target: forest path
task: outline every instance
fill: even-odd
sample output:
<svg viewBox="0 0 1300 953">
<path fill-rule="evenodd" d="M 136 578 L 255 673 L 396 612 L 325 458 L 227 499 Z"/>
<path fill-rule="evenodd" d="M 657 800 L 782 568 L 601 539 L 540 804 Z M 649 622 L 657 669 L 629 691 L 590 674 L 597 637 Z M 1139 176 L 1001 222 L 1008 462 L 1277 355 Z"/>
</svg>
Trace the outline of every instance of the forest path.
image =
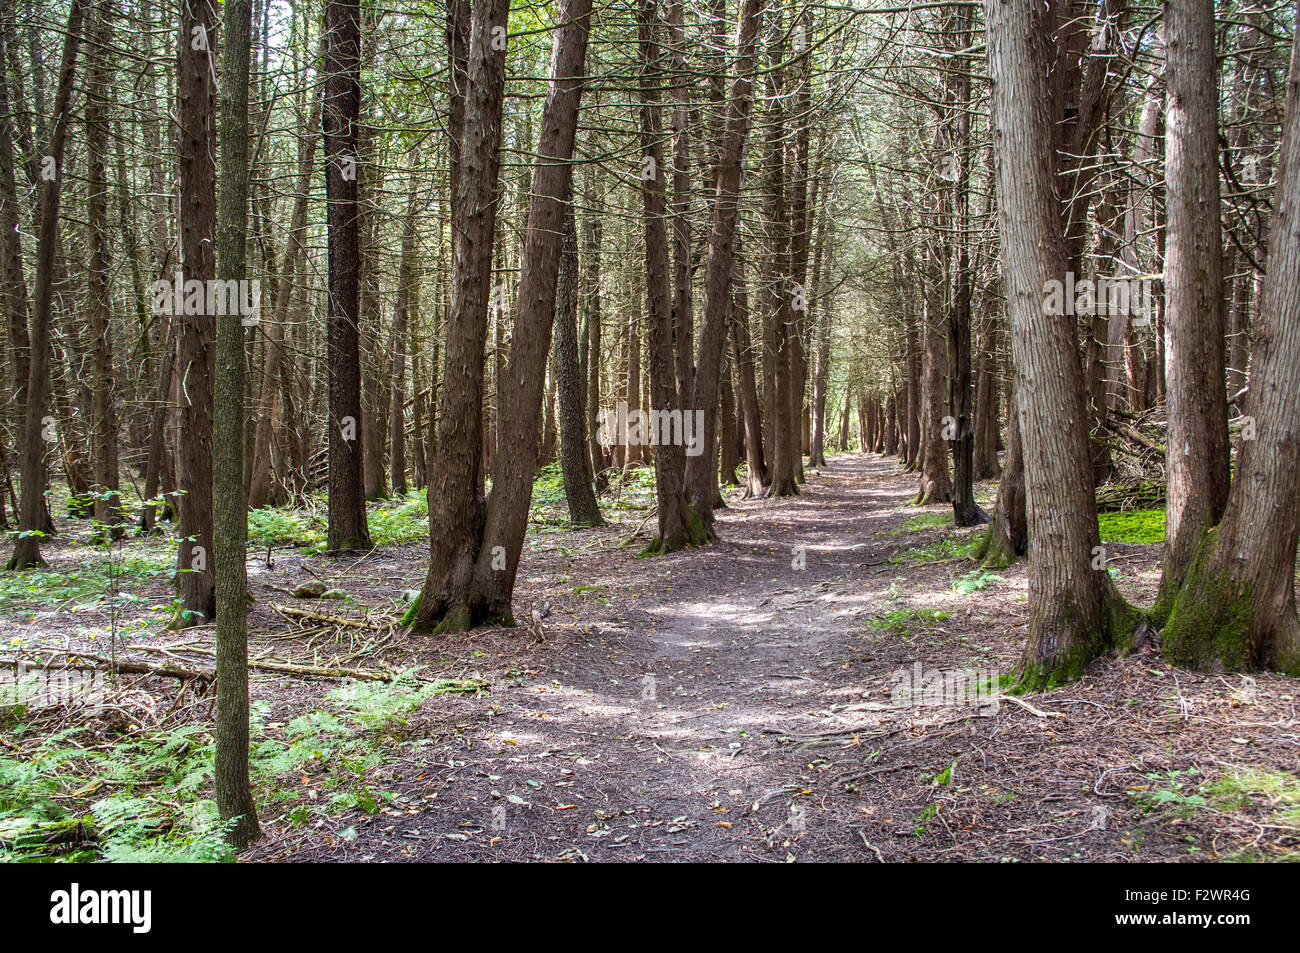
<svg viewBox="0 0 1300 953">
<path fill-rule="evenodd" d="M 1025 641 L 1027 583 L 1023 562 L 993 574 L 980 570 L 961 554 L 982 528 L 954 530 L 948 506 L 909 507 L 917 479 L 888 458 L 843 454 L 809 477 L 797 498 L 742 501 L 718 513 L 718 543 L 648 560 L 634 557 L 646 538 L 628 539 L 643 514 L 610 508 L 623 522 L 578 532 L 539 520 L 529 538 L 514 601 L 521 616 L 545 599 L 553 604 L 540 635 L 524 627 L 401 641 L 394 664 L 424 664 L 426 674 L 473 675 L 490 683 L 484 695 L 435 695 L 411 719 L 403 738 L 380 748 L 382 763 L 356 776 L 377 801 L 375 813 L 354 809 L 305 829 L 267 818 L 274 832 L 248 859 L 339 860 L 565 861 L 1190 860 L 1294 853 L 1267 804 L 1194 812 L 1168 807 L 1209 780 L 1243 769 L 1293 777 L 1295 742 L 1294 681 L 1257 674 L 1246 702 L 1233 679 L 1170 669 L 1150 653 L 1097 663 L 1081 682 L 1024 701 L 922 698 L 896 705 L 893 693 L 905 673 L 988 678 L 1014 669 Z M 426 556 L 412 547 L 372 559 L 370 603 L 419 582 Z M 1160 573 L 1160 546 L 1125 546 L 1120 582 L 1137 601 L 1150 598 Z M 1279 830 L 1274 847 L 1258 846 L 1266 822 Z"/>
<path fill-rule="evenodd" d="M 863 658 L 864 621 L 887 597 L 889 581 L 873 569 L 884 562 L 877 550 L 898 547 L 875 537 L 907 518 L 897 510 L 914 491 L 914 478 L 882 458 L 853 455 L 834 458 L 825 470 L 811 471 L 797 498 L 741 502 L 719 513 L 719 543 L 656 559 L 628 560 L 618 567 L 618 585 L 631 585 L 631 599 L 598 617 L 598 624 L 562 629 L 572 639 L 561 648 L 554 622 L 563 624 L 571 606 L 558 602 L 543 643 L 493 682 L 490 717 L 457 722 L 458 742 L 428 760 L 415 757 L 393 767 L 403 809 L 375 816 L 342 851 L 356 859 L 787 859 L 788 850 L 819 857 L 863 855 L 867 847 L 840 824 L 818 827 L 828 797 L 857 800 L 826 776 L 831 764 L 804 745 L 820 730 L 845 724 L 831 709 L 860 701 L 866 681 L 887 692 L 891 673 L 911 664 L 913 653 L 906 645 L 876 646 Z M 572 582 L 588 581 L 582 569 L 571 566 Z"/>
</svg>

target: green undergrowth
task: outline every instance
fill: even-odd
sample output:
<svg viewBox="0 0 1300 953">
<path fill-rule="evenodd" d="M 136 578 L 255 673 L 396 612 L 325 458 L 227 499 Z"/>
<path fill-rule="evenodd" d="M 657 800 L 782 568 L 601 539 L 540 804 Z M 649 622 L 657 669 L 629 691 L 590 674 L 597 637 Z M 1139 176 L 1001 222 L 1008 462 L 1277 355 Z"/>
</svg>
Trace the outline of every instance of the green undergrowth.
<svg viewBox="0 0 1300 953">
<path fill-rule="evenodd" d="M 76 561 L 67 565 L 59 564 L 56 569 L 36 569 L 20 572 L 0 572 L 0 613 L 31 606 L 61 606 L 67 603 L 94 605 L 113 595 L 115 590 L 139 586 L 148 580 L 173 575 L 176 558 L 174 544 L 165 544 L 160 540 L 144 540 L 114 547 L 111 555 L 104 546 L 89 547 L 79 552 Z M 130 545 L 132 551 L 122 552 L 124 545 Z"/>
<path fill-rule="evenodd" d="M 212 797 L 213 738 L 207 726 L 188 725 L 167 730 L 143 729 L 122 734 L 106 744 L 90 726 L 68 729 L 37 740 L 21 706 L 0 711 L 11 722 L 7 735 L 17 748 L 0 752 L 0 860 L 25 862 L 140 861 L 214 862 L 232 860 Z M 377 786 L 371 775 L 391 747 L 423 745 L 409 729 L 409 717 L 432 695 L 450 692 L 478 692 L 484 683 L 469 680 L 419 682 L 416 669 L 408 669 L 390 683 L 345 683 L 326 694 L 323 703 L 285 722 L 271 720 L 271 706 L 263 700 L 252 705 L 250 769 L 262 820 L 301 826 L 354 809 L 375 814 L 398 796 Z"/>
<path fill-rule="evenodd" d="M 1098 518 L 1101 540 L 1105 542 L 1117 542 L 1135 544 L 1150 544 L 1163 542 L 1165 535 L 1165 510 L 1138 510 L 1125 512 L 1104 512 L 1099 514 Z"/>
<path fill-rule="evenodd" d="M 889 558 L 889 564 L 902 566 L 951 561 L 973 558 L 982 541 L 982 532 L 949 535 L 927 545 L 902 550 Z"/>
<path fill-rule="evenodd" d="M 933 630 L 942 622 L 950 618 L 951 613 L 945 610 L 921 609 L 898 609 L 878 614 L 865 622 L 869 629 L 876 631 L 888 631 L 904 635 L 914 634 Z"/>
</svg>

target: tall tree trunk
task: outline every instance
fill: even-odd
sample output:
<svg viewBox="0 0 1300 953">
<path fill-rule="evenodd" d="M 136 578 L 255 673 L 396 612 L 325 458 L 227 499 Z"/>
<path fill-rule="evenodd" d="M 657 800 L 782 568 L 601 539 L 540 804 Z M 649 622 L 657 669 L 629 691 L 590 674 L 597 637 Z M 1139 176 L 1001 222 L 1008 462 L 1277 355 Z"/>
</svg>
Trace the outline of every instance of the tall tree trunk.
<svg viewBox="0 0 1300 953">
<path fill-rule="evenodd" d="M 1050 40 L 1046 12 L 1032 0 L 985 0 L 1002 258 L 1010 313 L 1027 494 L 1027 514 L 1031 544 L 1029 568 L 1029 639 L 1019 670 L 1021 684 L 1032 691 L 1080 676 L 1091 659 L 1130 638 L 1141 616 L 1125 604 L 1113 587 L 1100 543 L 1092 484 L 1082 374 L 1075 342 L 1075 321 L 1045 298 L 1055 281 L 1063 288 L 1067 263 L 1060 208 L 1054 185 L 1053 124 L 1048 79 Z"/>
<path fill-rule="evenodd" d="M 4 309 L 11 354 L 11 384 L 14 397 L 14 441 L 20 460 L 23 456 L 23 443 L 25 439 L 27 392 L 30 374 L 29 306 L 19 225 L 19 211 L 14 144 L 16 138 L 7 78 L 8 47 L 14 41 L 13 0 L 5 0 L 0 5 L 0 244 L 0 278 L 3 282 Z"/>
<path fill-rule="evenodd" d="M 642 0 L 637 16 L 641 65 L 640 86 L 640 107 L 642 162 L 641 188 L 644 215 L 651 402 L 656 415 L 651 417 L 650 428 L 655 447 L 657 534 L 643 555 L 666 553 L 708 541 L 702 524 L 687 502 L 684 484 L 687 451 L 683 444 L 686 427 L 694 425 L 694 418 L 714 415 L 714 408 L 688 418 L 680 403 L 675 355 L 671 280 L 669 274 L 669 248 L 665 222 L 667 207 L 663 168 L 659 51 L 654 0 Z M 679 416 L 675 434 L 672 424 L 672 414 Z M 699 428 L 692 428 L 698 441 Z"/>
<path fill-rule="evenodd" d="M 539 439 L 538 423 L 555 306 L 564 206 L 571 184 L 571 164 L 590 19 L 590 0 L 570 0 L 562 8 L 552 51 L 551 74 L 534 171 L 511 354 L 504 374 L 498 430 L 498 460 L 491 499 L 485 504 L 481 523 L 473 518 L 477 479 L 465 490 L 450 491 L 442 463 L 451 457 L 444 436 L 451 440 L 452 428 L 465 428 L 470 414 L 481 414 L 481 369 L 478 387 L 467 381 L 469 396 L 479 398 L 461 409 L 445 408 L 442 419 L 450 426 L 439 434 L 438 481 L 431 485 L 430 518 L 433 557 L 423 593 L 406 618 L 416 630 L 459 631 L 483 623 L 513 624 L 511 600 L 525 535 Z M 499 156 L 504 59 L 495 55 L 491 27 L 504 24 L 509 7 L 502 0 L 474 11 L 459 195 L 452 214 L 463 222 L 453 286 L 453 318 L 465 309 L 465 323 L 477 331 L 479 313 L 486 313 L 491 244 L 494 198 Z M 462 504 L 435 519 L 434 487 Z M 448 400 L 453 399 L 451 341 L 457 336 L 448 334 Z M 473 534 L 445 529 L 445 539 L 436 534 L 452 521 L 469 524 Z M 461 480 L 477 468 L 464 464 L 454 471 Z M 458 293 L 469 300 L 458 309 Z M 458 350 L 466 353 L 465 341 L 457 341 Z M 469 209 L 479 214 L 469 223 Z M 474 368 L 459 372 L 472 377 Z"/>
<path fill-rule="evenodd" d="M 586 230 L 585 325 L 588 330 L 586 369 L 585 408 L 589 458 L 597 492 L 603 492 L 607 485 L 605 454 L 599 440 L 598 427 L 601 394 L 600 387 L 602 352 L 601 278 L 601 260 L 602 226 L 597 211 L 586 217 Z"/>
<path fill-rule="evenodd" d="M 202 306 L 192 310 L 187 301 L 177 309 L 192 287 L 201 292 L 215 278 L 216 170 L 213 160 L 217 146 L 216 89 L 217 24 L 214 6 L 206 0 L 181 0 L 181 41 L 178 51 L 178 121 L 180 195 L 181 273 L 185 289 L 172 285 L 173 312 L 181 326 L 178 348 L 178 392 L 180 396 L 179 471 L 180 510 L 177 584 L 179 604 L 171 625 L 178 628 L 213 620 L 216 611 L 213 557 L 213 452 L 215 333 L 213 321 Z"/>
<path fill-rule="evenodd" d="M 120 539 L 126 534 L 119 490 L 118 428 L 111 310 L 112 306 L 107 241 L 107 182 L 106 157 L 108 148 L 107 105 L 109 90 L 109 65 L 107 61 L 111 8 L 106 0 L 98 1 L 92 33 L 95 50 L 88 58 L 86 112 L 85 116 L 87 169 L 86 234 L 88 252 L 87 299 L 92 339 L 93 400 L 92 424 L 94 491 L 94 515 L 98 534 L 108 539 Z"/>
<path fill-rule="evenodd" d="M 1296 543 L 1300 535 L 1300 411 L 1300 297 L 1300 165 L 1300 35 L 1294 35 L 1267 269 L 1255 322 L 1248 409 L 1256 424 L 1255 440 L 1243 440 L 1235 479 L 1221 524 L 1201 534 L 1162 636 L 1165 657 L 1176 665 L 1228 669 L 1265 667 L 1300 676 L 1300 627 L 1295 604 Z"/>
<path fill-rule="evenodd" d="M 239 314 L 228 314 L 216 320 L 216 400 L 222 411 L 215 421 L 213 502 L 216 603 L 216 656 L 215 791 L 219 812 L 232 845 L 240 849 L 261 836 L 249 778 L 249 713 L 247 661 L 246 490 L 243 477 L 245 406 L 245 337 Z M 248 163 L 249 122 L 248 117 L 251 17 L 250 0 L 225 0 L 224 15 L 225 36 L 222 75 L 220 201 L 217 226 L 217 277 L 223 280 L 245 280 L 249 178 Z"/>
<path fill-rule="evenodd" d="M 696 510 L 708 538 L 713 536 L 712 506 L 717 494 L 715 461 L 717 396 L 728 315 L 731 307 L 731 278 L 740 205 L 740 179 L 753 93 L 758 34 L 765 0 L 743 0 L 736 41 L 737 59 L 722 140 L 719 144 L 715 191 L 712 202 L 704 282 L 706 303 L 700 329 L 693 397 L 688 407 L 704 411 L 704 430 L 701 455 L 687 458 L 686 479 L 688 502 Z"/>
<path fill-rule="evenodd" d="M 417 252 L 415 227 L 418 207 L 418 181 L 413 164 L 402 234 L 399 270 L 390 347 L 391 357 L 389 408 L 388 416 L 390 432 L 390 466 L 393 495 L 400 498 L 407 495 L 405 425 L 405 384 L 409 314 L 413 298 L 414 259 Z"/>
<path fill-rule="evenodd" d="M 358 132 L 360 108 L 360 17 L 358 0 L 327 0 L 325 11 L 324 99 L 322 113 L 324 134 L 329 254 L 329 307 L 327 321 L 327 342 L 329 383 L 328 456 L 329 470 L 327 551 L 336 554 L 370 550 L 371 544 L 366 516 L 363 465 L 359 291 L 359 269 Z"/>
<path fill-rule="evenodd" d="M 45 458 L 47 446 L 43 433 L 54 421 L 46 416 L 49 395 L 51 342 L 50 325 L 62 168 L 76 58 L 81 38 L 83 12 L 81 0 L 72 0 L 63 48 L 55 100 L 55 118 L 46 153 L 53 161 L 53 175 L 44 181 L 40 195 L 40 217 L 30 346 L 31 344 L 26 414 L 21 467 L 22 493 L 18 525 L 19 534 L 7 569 L 18 570 L 44 565 L 39 542 L 45 532 L 47 516 L 44 492 L 46 483 Z"/>
<path fill-rule="evenodd" d="M 1221 519 L 1229 493 L 1229 451 L 1224 363 L 1222 257 L 1221 253 L 1214 12 L 1213 0 L 1167 0 L 1165 6 L 1167 102 L 1166 129 L 1165 371 L 1168 423 L 1166 466 L 1167 490 L 1165 555 L 1161 588 L 1153 618 L 1161 624 L 1206 532 Z"/>
<path fill-rule="evenodd" d="M 967 230 L 969 220 L 970 120 L 970 74 L 964 66 L 959 66 L 949 81 L 953 88 L 955 140 L 957 155 L 956 181 L 952 193 L 952 224 L 955 231 L 955 257 L 953 299 L 948 310 L 947 337 L 949 408 L 953 430 L 950 443 L 953 462 L 952 500 L 955 526 L 974 526 L 988 519 L 974 499 L 974 465 L 975 433 L 972 403 L 971 334 L 972 273 Z M 972 32 L 970 8 L 953 7 L 950 24 L 954 56 L 969 46 Z"/>
<path fill-rule="evenodd" d="M 583 383 L 578 353 L 577 324 L 579 289 L 579 268 L 576 226 L 572 202 L 565 202 L 563 246 L 556 301 L 553 364 L 557 381 L 560 440 L 560 460 L 567 503 L 571 522 L 579 526 L 605 525 L 594 494 L 586 428 L 586 409 L 583 402 Z"/>
</svg>

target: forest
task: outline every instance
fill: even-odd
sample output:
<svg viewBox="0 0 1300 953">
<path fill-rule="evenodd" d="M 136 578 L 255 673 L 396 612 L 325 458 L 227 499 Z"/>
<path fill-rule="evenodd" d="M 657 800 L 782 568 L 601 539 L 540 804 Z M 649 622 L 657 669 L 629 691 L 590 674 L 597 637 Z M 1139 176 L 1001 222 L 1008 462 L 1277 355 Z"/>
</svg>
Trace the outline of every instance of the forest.
<svg viewBox="0 0 1300 953">
<path fill-rule="evenodd" d="M 23 862 L 1113 862 L 1300 861 L 1300 624 L 1296 604 L 1300 501 L 1300 38 L 1296 4 L 1275 0 L 416 0 L 0 0 L 0 861 Z"/>
</svg>

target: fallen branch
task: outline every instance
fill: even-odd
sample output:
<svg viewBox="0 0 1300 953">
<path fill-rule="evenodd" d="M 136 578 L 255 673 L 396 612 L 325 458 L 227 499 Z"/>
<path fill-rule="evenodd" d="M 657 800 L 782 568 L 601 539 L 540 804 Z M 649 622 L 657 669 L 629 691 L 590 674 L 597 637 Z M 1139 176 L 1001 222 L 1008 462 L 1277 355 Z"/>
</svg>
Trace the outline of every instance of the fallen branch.
<svg viewBox="0 0 1300 953">
<path fill-rule="evenodd" d="M 272 608 L 285 619 L 300 618 L 341 626 L 369 629 L 379 629 L 388 628 L 396 623 L 387 616 L 383 622 L 374 622 L 369 620 L 361 621 L 330 616 L 294 607 L 273 604 Z"/>
<path fill-rule="evenodd" d="M 246 663 L 250 669 L 262 670 L 280 673 L 331 678 L 352 678 L 360 680 L 390 682 L 395 677 L 394 673 L 362 669 L 306 665 L 290 663 L 259 660 L 250 660 Z M 215 657 L 215 650 L 201 647 L 193 647 L 178 650 Z M 136 645 L 131 649 L 149 652 L 170 653 L 168 648 Z"/>
<path fill-rule="evenodd" d="M 1041 718 L 1065 718 L 1066 716 L 1062 713 L 1044 711 L 1015 696 L 1007 695 L 998 695 L 994 697 L 999 701 L 1010 701 L 1028 711 L 1032 714 Z"/>
</svg>

